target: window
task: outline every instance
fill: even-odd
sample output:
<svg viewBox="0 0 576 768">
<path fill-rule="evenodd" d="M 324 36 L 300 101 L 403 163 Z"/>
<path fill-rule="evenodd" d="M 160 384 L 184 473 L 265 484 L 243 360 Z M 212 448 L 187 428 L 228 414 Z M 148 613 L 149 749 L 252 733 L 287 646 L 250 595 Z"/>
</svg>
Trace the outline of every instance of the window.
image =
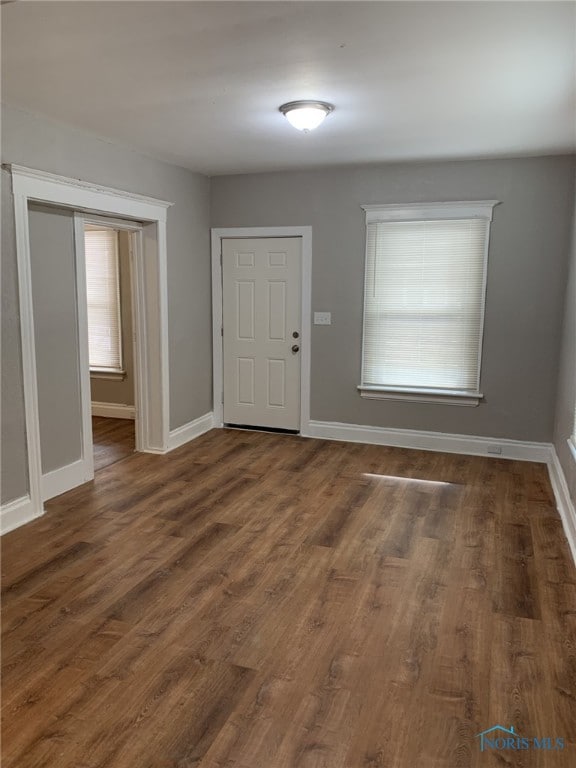
<svg viewBox="0 0 576 768">
<path fill-rule="evenodd" d="M 476 406 L 482 396 L 479 386 L 489 228 L 495 201 L 449 203 L 379 206 L 365 206 L 367 226 L 364 309 L 362 376 L 359 389 L 363 397 L 419 400 Z"/>
<path fill-rule="evenodd" d="M 90 227 L 85 230 L 85 246 L 88 316 L 89 356 L 90 370 L 95 372 L 114 373 L 123 373 L 121 331 L 120 292 L 118 245 L 118 234 L 115 230 Z"/>
</svg>

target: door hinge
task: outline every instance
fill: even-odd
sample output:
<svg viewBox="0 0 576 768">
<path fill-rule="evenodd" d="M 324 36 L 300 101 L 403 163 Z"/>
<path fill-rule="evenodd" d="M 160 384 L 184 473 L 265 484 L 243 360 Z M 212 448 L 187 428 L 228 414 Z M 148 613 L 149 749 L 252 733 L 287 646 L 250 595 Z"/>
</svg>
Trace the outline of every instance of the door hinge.
<svg viewBox="0 0 576 768">
<path fill-rule="evenodd" d="M 223 327 L 221 327 L 221 335 L 223 338 Z"/>
</svg>

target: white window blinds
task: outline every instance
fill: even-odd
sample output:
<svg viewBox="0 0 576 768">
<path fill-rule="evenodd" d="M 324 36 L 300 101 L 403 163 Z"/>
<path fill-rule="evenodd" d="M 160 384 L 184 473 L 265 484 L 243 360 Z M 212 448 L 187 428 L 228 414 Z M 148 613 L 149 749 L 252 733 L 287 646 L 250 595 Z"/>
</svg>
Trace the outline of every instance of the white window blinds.
<svg viewBox="0 0 576 768">
<path fill-rule="evenodd" d="M 85 246 L 88 316 L 89 354 L 89 362 L 91 370 L 122 371 L 122 362 L 120 296 L 118 250 L 118 233 L 111 229 L 86 229 L 85 234 Z"/>
<path fill-rule="evenodd" d="M 486 258 L 489 219 L 485 218 L 376 222 L 367 225 L 362 382 L 361 388 L 383 388 L 478 395 L 484 307 Z"/>
</svg>

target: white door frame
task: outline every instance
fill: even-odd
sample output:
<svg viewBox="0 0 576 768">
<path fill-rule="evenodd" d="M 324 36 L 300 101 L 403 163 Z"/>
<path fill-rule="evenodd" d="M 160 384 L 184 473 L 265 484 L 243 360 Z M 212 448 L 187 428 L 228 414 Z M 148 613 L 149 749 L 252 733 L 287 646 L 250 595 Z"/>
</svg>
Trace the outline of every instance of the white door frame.
<svg viewBox="0 0 576 768">
<path fill-rule="evenodd" d="M 223 345 L 222 330 L 223 324 L 222 275 L 222 239 L 237 238 L 258 238 L 299 237 L 302 241 L 301 300 L 301 367 L 300 398 L 300 434 L 307 435 L 309 430 L 310 411 L 311 341 L 311 277 L 312 255 L 312 226 L 301 227 L 259 227 L 211 228 L 212 283 L 212 298 L 213 366 L 213 401 L 214 427 L 223 427 Z"/>
<path fill-rule="evenodd" d="M 164 453 L 168 448 L 169 425 L 168 336 L 166 225 L 167 209 L 171 203 L 11 164 L 14 206 L 20 318 L 20 330 L 28 468 L 30 518 L 43 514 L 43 482 L 41 462 L 39 418 L 28 212 L 28 202 L 46 203 L 92 214 L 102 214 L 143 222 L 143 235 L 141 239 L 141 257 L 137 262 L 137 298 L 142 326 L 139 334 L 145 351 L 140 363 L 144 372 L 142 383 L 142 430 L 140 450 L 155 453 Z M 89 386 L 88 360 L 87 327 L 83 327 L 79 309 L 80 337 L 79 353 L 84 420 Z M 72 482 L 78 484 L 90 479 L 92 446 L 87 447 L 87 430 L 83 432 L 83 456 L 79 463 L 81 474 L 75 473 Z M 77 285 L 82 276 L 77 273 Z M 83 262 L 78 265 L 83 272 Z"/>
</svg>

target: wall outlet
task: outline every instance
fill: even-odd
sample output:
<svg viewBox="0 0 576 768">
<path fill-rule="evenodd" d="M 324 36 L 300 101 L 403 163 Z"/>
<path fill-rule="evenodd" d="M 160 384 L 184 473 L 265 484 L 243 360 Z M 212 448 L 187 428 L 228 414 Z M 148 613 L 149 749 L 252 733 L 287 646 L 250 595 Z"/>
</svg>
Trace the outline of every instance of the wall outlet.
<svg viewBox="0 0 576 768">
<path fill-rule="evenodd" d="M 331 325 L 331 312 L 314 312 L 314 325 Z"/>
<path fill-rule="evenodd" d="M 501 455 L 502 453 L 502 448 L 500 445 L 496 445 L 492 444 L 494 445 L 489 445 L 487 448 L 487 453 L 493 455 Z"/>
</svg>

